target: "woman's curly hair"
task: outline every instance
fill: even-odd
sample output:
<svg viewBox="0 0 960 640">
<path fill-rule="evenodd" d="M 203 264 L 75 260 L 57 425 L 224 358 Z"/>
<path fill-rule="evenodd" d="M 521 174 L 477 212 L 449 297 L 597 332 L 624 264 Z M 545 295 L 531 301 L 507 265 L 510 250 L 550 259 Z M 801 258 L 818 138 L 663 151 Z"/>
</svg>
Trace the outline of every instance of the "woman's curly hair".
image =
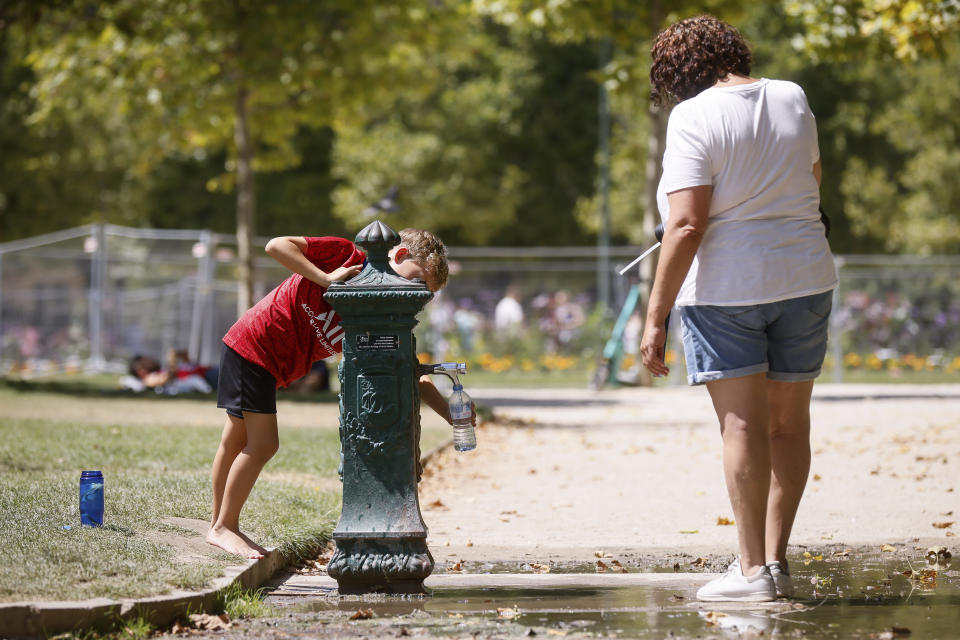
<svg viewBox="0 0 960 640">
<path fill-rule="evenodd" d="M 751 70 L 752 56 L 749 47 L 739 32 L 732 26 L 709 15 L 702 15 L 677 22 L 658 34 L 651 49 L 652 63 L 650 72 L 652 100 L 657 105 L 671 101 L 679 102 L 695 96 L 731 73 L 748 76 Z"/>
</svg>

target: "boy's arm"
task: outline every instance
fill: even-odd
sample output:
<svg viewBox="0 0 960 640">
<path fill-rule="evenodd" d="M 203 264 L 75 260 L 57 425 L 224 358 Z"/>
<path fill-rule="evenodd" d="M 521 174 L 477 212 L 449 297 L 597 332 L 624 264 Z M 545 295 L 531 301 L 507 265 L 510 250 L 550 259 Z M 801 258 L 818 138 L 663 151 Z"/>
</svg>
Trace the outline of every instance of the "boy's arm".
<svg viewBox="0 0 960 640">
<path fill-rule="evenodd" d="M 421 404 L 425 402 L 429 406 L 448 423 L 452 424 L 449 411 L 449 406 L 447 400 L 436 387 L 428 375 L 420 376 L 419 385 Z M 476 410 L 474 405 L 472 408 L 472 422 L 475 427 L 476 424 Z"/>
<path fill-rule="evenodd" d="M 348 279 L 358 275 L 362 269 L 362 264 L 348 267 L 340 267 L 329 273 L 324 272 L 306 258 L 307 240 L 303 237 L 286 236 L 274 238 L 269 241 L 265 248 L 266 253 L 272 257 L 289 270 L 302 276 L 324 288 L 328 288 L 331 283 Z"/>
<path fill-rule="evenodd" d="M 429 376 L 425 375 L 420 377 L 419 382 L 419 387 L 421 403 L 425 403 L 429 406 L 448 423 L 452 423 L 450 418 L 449 407 L 447 401 L 433 383 Z"/>
</svg>

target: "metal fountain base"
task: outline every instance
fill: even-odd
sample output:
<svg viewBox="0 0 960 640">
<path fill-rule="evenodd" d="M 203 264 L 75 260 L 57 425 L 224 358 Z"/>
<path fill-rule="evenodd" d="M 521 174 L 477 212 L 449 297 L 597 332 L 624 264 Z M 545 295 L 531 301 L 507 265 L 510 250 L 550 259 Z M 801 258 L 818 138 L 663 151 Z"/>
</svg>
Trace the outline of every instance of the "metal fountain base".
<svg viewBox="0 0 960 640">
<path fill-rule="evenodd" d="M 354 537 L 340 538 L 335 536 L 337 549 L 327 566 L 327 574 L 338 581 L 338 590 L 341 595 L 356 595 L 374 593 L 399 594 L 429 594 L 422 582 L 433 572 L 434 560 L 427 547 L 425 538 L 360 538 Z"/>
</svg>

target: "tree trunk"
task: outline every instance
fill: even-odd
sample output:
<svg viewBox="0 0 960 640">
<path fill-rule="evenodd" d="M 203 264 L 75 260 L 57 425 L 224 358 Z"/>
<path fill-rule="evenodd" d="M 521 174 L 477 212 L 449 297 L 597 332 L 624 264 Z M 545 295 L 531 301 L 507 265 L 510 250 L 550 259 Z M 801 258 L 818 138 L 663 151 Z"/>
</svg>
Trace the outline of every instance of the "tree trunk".
<svg viewBox="0 0 960 640">
<path fill-rule="evenodd" d="M 255 190 L 253 170 L 253 150 L 250 139 L 247 109 L 249 94 L 248 89 L 241 83 L 236 95 L 235 106 L 235 129 L 234 136 L 237 152 L 236 184 L 237 200 L 237 233 L 239 268 L 237 307 L 238 317 L 252 306 L 254 287 L 254 257 L 252 249 L 252 239 L 255 232 Z"/>
</svg>

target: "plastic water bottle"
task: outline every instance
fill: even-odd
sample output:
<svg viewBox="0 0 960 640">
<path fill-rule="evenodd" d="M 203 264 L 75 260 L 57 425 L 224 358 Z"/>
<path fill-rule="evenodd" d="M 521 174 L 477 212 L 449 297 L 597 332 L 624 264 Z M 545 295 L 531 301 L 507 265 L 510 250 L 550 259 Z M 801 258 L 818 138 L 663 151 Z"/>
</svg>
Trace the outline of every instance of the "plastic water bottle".
<svg viewBox="0 0 960 640">
<path fill-rule="evenodd" d="M 103 525 L 104 503 L 104 482 L 102 472 L 98 470 L 94 471 L 82 471 L 79 486 L 79 506 L 82 525 L 97 527 Z"/>
<path fill-rule="evenodd" d="M 455 383 L 449 399 L 449 409 L 453 427 L 453 442 L 455 450 L 460 452 L 471 451 L 477 447 L 475 429 L 472 422 L 473 404 L 468 394 L 464 392 L 461 384 Z"/>
</svg>

